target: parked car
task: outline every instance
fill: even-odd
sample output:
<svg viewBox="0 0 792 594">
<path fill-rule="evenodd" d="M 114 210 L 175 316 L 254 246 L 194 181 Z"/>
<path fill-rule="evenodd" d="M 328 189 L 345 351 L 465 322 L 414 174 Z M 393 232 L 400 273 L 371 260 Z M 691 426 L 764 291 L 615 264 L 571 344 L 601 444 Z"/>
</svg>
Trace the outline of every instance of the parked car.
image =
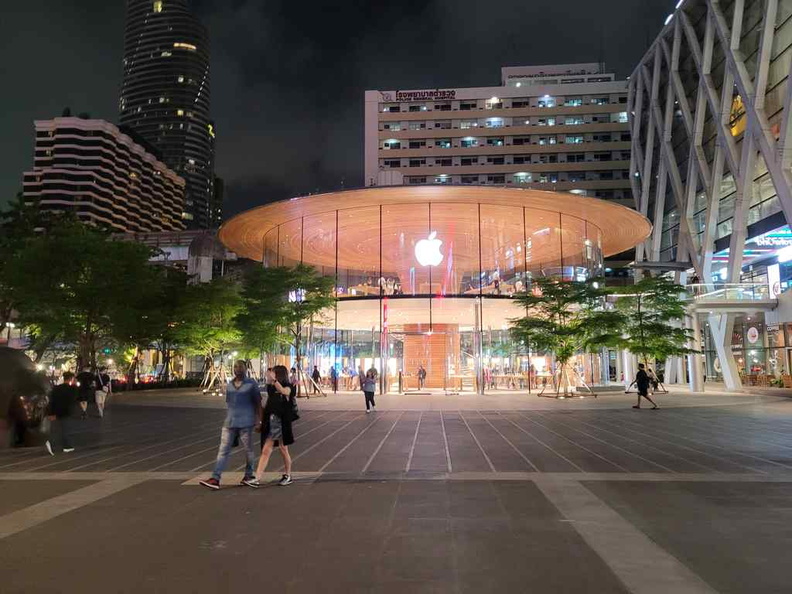
<svg viewBox="0 0 792 594">
<path fill-rule="evenodd" d="M 41 445 L 46 441 L 49 430 L 49 424 L 46 414 L 50 384 L 44 375 L 36 371 L 35 365 L 22 351 L 6 347 L 0 347 L 0 448 Z"/>
</svg>

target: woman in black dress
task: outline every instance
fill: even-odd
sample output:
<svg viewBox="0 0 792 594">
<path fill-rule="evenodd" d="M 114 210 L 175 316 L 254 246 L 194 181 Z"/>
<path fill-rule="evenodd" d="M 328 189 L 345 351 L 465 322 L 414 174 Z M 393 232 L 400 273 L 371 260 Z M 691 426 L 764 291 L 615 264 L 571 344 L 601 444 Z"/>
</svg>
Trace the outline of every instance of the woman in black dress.
<svg viewBox="0 0 792 594">
<path fill-rule="evenodd" d="M 245 483 L 249 486 L 256 488 L 261 485 L 260 480 L 274 447 L 278 447 L 284 462 L 285 472 L 278 484 L 284 486 L 291 484 L 291 458 L 287 447 L 294 442 L 292 430 L 293 400 L 296 396 L 296 388 L 289 381 L 288 371 L 286 367 L 279 365 L 268 372 L 267 399 L 262 415 L 262 419 L 259 423 L 263 445 L 261 455 L 258 464 L 255 478 Z"/>
</svg>

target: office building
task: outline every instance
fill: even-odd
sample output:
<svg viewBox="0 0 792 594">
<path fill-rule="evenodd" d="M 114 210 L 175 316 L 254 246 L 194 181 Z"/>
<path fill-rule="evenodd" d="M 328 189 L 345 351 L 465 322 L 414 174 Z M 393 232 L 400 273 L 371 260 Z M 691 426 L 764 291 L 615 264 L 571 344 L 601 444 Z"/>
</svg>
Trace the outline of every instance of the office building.
<svg viewBox="0 0 792 594">
<path fill-rule="evenodd" d="M 25 198 L 38 201 L 44 212 L 73 212 L 81 221 L 118 232 L 141 232 L 174 231 L 184 228 L 183 218 L 185 181 L 160 161 L 153 154 L 114 125 L 103 120 L 62 117 L 35 122 L 36 141 L 33 169 L 25 173 L 23 190 Z"/>
<path fill-rule="evenodd" d="M 124 50 L 124 73 L 119 104 L 121 124 L 132 129 L 161 152 L 163 161 L 186 181 L 184 220 L 189 228 L 208 228 L 212 222 L 211 207 L 213 188 L 214 127 L 210 120 L 209 42 L 206 30 L 194 15 L 187 0 L 128 0 Z"/>
<path fill-rule="evenodd" d="M 572 192 L 582 195 L 608 199 L 632 206 L 629 176 L 630 140 L 627 119 L 627 83 L 604 71 L 604 66 L 595 63 L 502 68 L 501 85 L 473 88 L 443 88 L 424 90 L 367 91 L 365 95 L 365 182 L 367 186 L 433 184 L 498 185 Z"/>
<path fill-rule="evenodd" d="M 651 238 L 637 249 L 637 265 L 647 270 L 674 271 L 680 281 L 695 279 L 700 283 L 690 317 L 696 347 L 704 352 L 704 362 L 691 356 L 687 375 L 693 385 L 701 388 L 701 371 L 733 388 L 789 376 L 792 362 L 792 292 L 786 291 L 792 284 L 792 195 L 790 165 L 792 159 L 789 74 L 792 61 L 792 3 L 770 0 L 763 2 L 681 0 L 662 26 L 659 34 L 630 77 L 629 111 L 632 136 L 631 184 L 638 210 L 651 218 L 655 226 Z"/>
</svg>

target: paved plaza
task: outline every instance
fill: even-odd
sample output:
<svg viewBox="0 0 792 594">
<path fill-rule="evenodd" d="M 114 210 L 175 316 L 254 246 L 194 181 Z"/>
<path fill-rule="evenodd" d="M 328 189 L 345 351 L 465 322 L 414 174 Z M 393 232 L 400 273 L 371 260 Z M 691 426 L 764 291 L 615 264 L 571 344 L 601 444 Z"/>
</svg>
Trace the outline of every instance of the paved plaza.
<svg viewBox="0 0 792 594">
<path fill-rule="evenodd" d="M 75 452 L 51 457 L 38 448 L 0 452 L 0 572 L 3 592 L 210 592 L 269 587 L 290 592 L 790 592 L 788 562 L 792 538 L 792 399 L 764 395 L 673 392 L 659 397 L 661 410 L 633 410 L 634 397 L 622 394 L 560 401 L 519 394 L 476 396 L 382 396 L 376 413 L 364 414 L 361 394 L 342 394 L 300 401 L 302 417 L 295 426 L 294 485 L 253 490 L 238 485 L 244 460 L 241 448 L 235 450 L 219 493 L 198 486 L 212 468 L 224 413 L 220 399 L 185 390 L 119 395 L 102 422 L 95 418 L 79 423 Z M 280 463 L 276 453 L 268 468 L 268 479 L 279 477 Z"/>
</svg>

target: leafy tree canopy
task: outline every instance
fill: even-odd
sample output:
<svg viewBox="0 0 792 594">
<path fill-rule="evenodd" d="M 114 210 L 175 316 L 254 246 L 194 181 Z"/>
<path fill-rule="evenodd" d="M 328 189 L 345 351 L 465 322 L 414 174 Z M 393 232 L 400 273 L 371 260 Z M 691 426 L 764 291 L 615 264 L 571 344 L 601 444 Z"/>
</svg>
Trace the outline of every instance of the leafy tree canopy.
<svg viewBox="0 0 792 594">
<path fill-rule="evenodd" d="M 625 318 L 621 346 L 646 362 L 653 359 L 664 360 L 671 356 L 679 356 L 694 352 L 687 345 L 691 337 L 690 331 L 678 325 L 685 318 L 686 312 L 681 296 L 685 292 L 683 287 L 664 277 L 655 277 L 647 276 L 633 285 L 619 288 L 617 294 L 616 308 Z"/>
<path fill-rule="evenodd" d="M 582 281 L 564 281 L 548 278 L 534 279 L 533 290 L 515 297 L 515 301 L 526 308 L 526 316 L 511 320 L 511 332 L 514 337 L 539 352 L 553 352 L 559 365 L 564 366 L 578 352 L 592 352 L 601 347 L 618 344 L 623 317 L 619 312 L 603 308 L 605 292 L 596 280 Z"/>
</svg>

